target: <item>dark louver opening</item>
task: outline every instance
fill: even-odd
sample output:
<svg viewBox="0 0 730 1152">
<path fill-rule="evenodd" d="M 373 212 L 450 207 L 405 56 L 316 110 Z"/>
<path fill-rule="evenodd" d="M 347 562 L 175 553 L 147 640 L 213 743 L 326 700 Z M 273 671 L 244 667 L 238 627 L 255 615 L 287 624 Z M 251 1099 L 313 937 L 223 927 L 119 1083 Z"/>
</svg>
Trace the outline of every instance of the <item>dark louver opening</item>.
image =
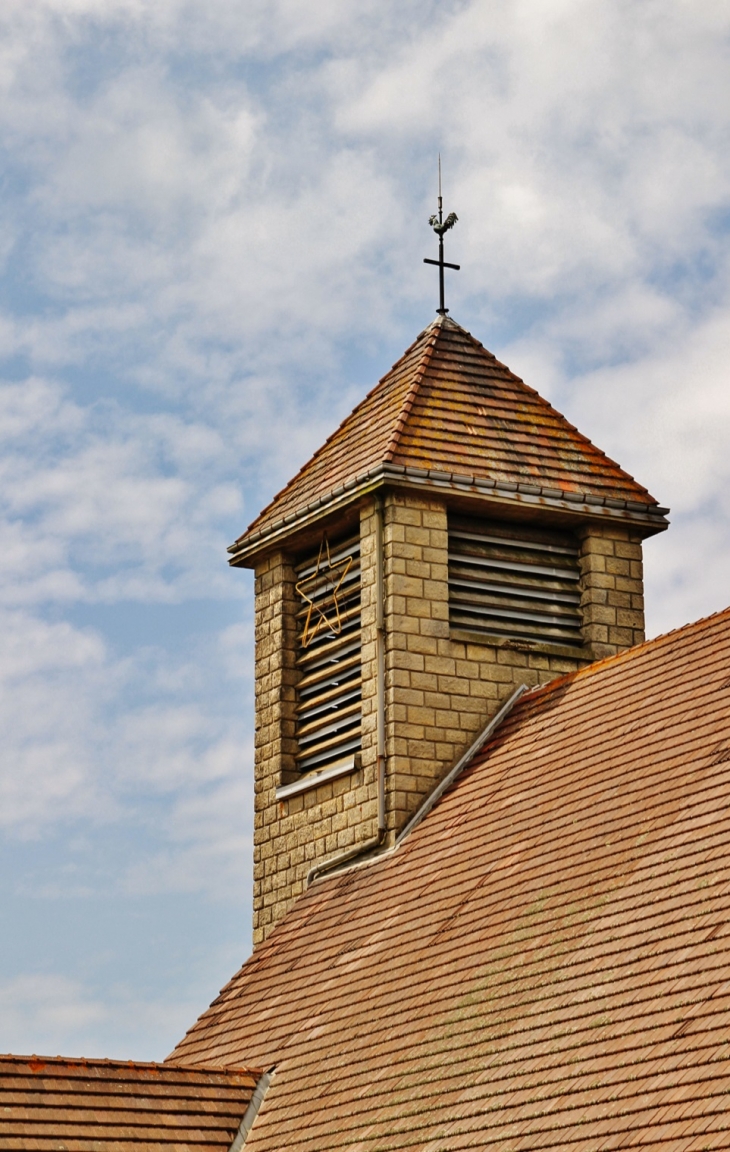
<svg viewBox="0 0 730 1152">
<path fill-rule="evenodd" d="M 329 558 L 326 550 L 313 556 L 297 568 L 297 585 L 300 590 L 300 607 L 298 614 L 299 667 L 302 675 L 298 687 L 296 733 L 298 744 L 297 765 L 302 772 L 325 769 L 352 760 L 361 747 L 361 674 L 360 557 L 359 536 L 329 545 Z M 352 562 L 345 572 L 348 557 Z"/>
<path fill-rule="evenodd" d="M 577 646 L 582 643 L 581 628 L 578 543 L 574 535 L 467 518 L 449 517 L 449 598 L 451 627 L 491 636 Z"/>
</svg>

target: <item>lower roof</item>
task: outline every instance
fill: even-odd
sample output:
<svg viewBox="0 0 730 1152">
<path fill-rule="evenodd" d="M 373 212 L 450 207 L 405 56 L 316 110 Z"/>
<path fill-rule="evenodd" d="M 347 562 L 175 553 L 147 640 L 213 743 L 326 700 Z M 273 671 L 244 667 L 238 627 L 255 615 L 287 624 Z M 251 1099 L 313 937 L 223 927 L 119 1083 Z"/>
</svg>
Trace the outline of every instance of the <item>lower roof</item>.
<svg viewBox="0 0 730 1152">
<path fill-rule="evenodd" d="M 248 1069 L 194 1068 L 165 1064 L 0 1055 L 0 1148 L 37 1152 L 165 1152 L 229 1152 L 258 1082 L 259 1073 Z"/>
<path fill-rule="evenodd" d="M 273 1080 L 247 1141 L 246 1152 L 341 1152 L 569 1149 L 580 1152 L 637 1147 L 675 1152 L 730 1146 L 730 610 L 526 693 L 493 737 L 401 846 L 378 861 L 314 883 L 175 1049 L 175 1063 L 277 1065 Z"/>
</svg>

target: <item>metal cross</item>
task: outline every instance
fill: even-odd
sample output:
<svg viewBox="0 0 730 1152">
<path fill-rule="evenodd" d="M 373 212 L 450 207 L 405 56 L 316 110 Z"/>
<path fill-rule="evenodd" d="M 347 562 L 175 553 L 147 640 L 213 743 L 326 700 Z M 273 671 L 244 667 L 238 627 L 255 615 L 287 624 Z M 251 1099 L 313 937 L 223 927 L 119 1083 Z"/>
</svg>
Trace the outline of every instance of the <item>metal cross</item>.
<svg viewBox="0 0 730 1152">
<path fill-rule="evenodd" d="M 454 212 L 450 213 L 444 221 L 443 216 L 441 180 L 441 162 L 439 153 L 438 166 L 438 215 L 432 215 L 429 219 L 429 223 L 439 238 L 439 260 L 424 258 L 424 263 L 435 265 L 439 267 L 439 307 L 436 311 L 441 315 L 446 315 L 448 311 L 445 306 L 444 277 L 444 267 L 459 271 L 461 265 L 445 262 L 443 239 L 444 233 L 452 228 L 459 218 Z"/>
</svg>

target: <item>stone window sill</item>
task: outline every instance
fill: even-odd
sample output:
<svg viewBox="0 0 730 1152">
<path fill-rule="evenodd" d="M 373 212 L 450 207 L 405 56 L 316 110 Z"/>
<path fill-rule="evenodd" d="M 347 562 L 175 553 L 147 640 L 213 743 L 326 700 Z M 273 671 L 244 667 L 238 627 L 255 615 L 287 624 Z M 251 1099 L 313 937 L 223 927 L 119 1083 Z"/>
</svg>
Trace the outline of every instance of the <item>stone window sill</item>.
<svg viewBox="0 0 730 1152">
<path fill-rule="evenodd" d="M 307 773 L 294 782 L 276 787 L 276 801 L 285 800 L 347 774 L 357 771 L 360 766 L 360 755 L 357 754 L 340 763 L 318 772 Z"/>
<path fill-rule="evenodd" d="M 594 659 L 588 645 L 563 645 L 546 642 L 536 642 L 524 640 L 514 640 L 496 636 L 491 637 L 481 632 L 475 632 L 459 629 L 450 629 L 449 636 L 451 640 L 469 644 L 499 648 L 526 653 L 533 653 L 541 655 L 562 657 L 589 662 Z"/>
</svg>

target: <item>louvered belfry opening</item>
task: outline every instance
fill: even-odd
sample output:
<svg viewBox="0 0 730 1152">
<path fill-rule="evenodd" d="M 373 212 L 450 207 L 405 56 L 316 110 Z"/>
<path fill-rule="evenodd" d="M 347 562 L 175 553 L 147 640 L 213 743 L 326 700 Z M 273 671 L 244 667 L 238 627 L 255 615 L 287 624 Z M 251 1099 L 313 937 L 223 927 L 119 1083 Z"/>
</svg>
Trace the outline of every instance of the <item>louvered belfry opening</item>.
<svg viewBox="0 0 730 1152">
<path fill-rule="evenodd" d="M 361 576 L 359 535 L 334 543 L 324 538 L 318 551 L 296 567 L 300 604 L 297 620 L 299 684 L 296 718 L 297 764 L 302 774 L 353 762 L 361 747 Z"/>
<path fill-rule="evenodd" d="M 451 627 L 495 637 L 577 646 L 582 645 L 580 602 L 579 546 L 576 537 L 570 533 L 457 516 L 449 516 L 449 611 Z"/>
</svg>

